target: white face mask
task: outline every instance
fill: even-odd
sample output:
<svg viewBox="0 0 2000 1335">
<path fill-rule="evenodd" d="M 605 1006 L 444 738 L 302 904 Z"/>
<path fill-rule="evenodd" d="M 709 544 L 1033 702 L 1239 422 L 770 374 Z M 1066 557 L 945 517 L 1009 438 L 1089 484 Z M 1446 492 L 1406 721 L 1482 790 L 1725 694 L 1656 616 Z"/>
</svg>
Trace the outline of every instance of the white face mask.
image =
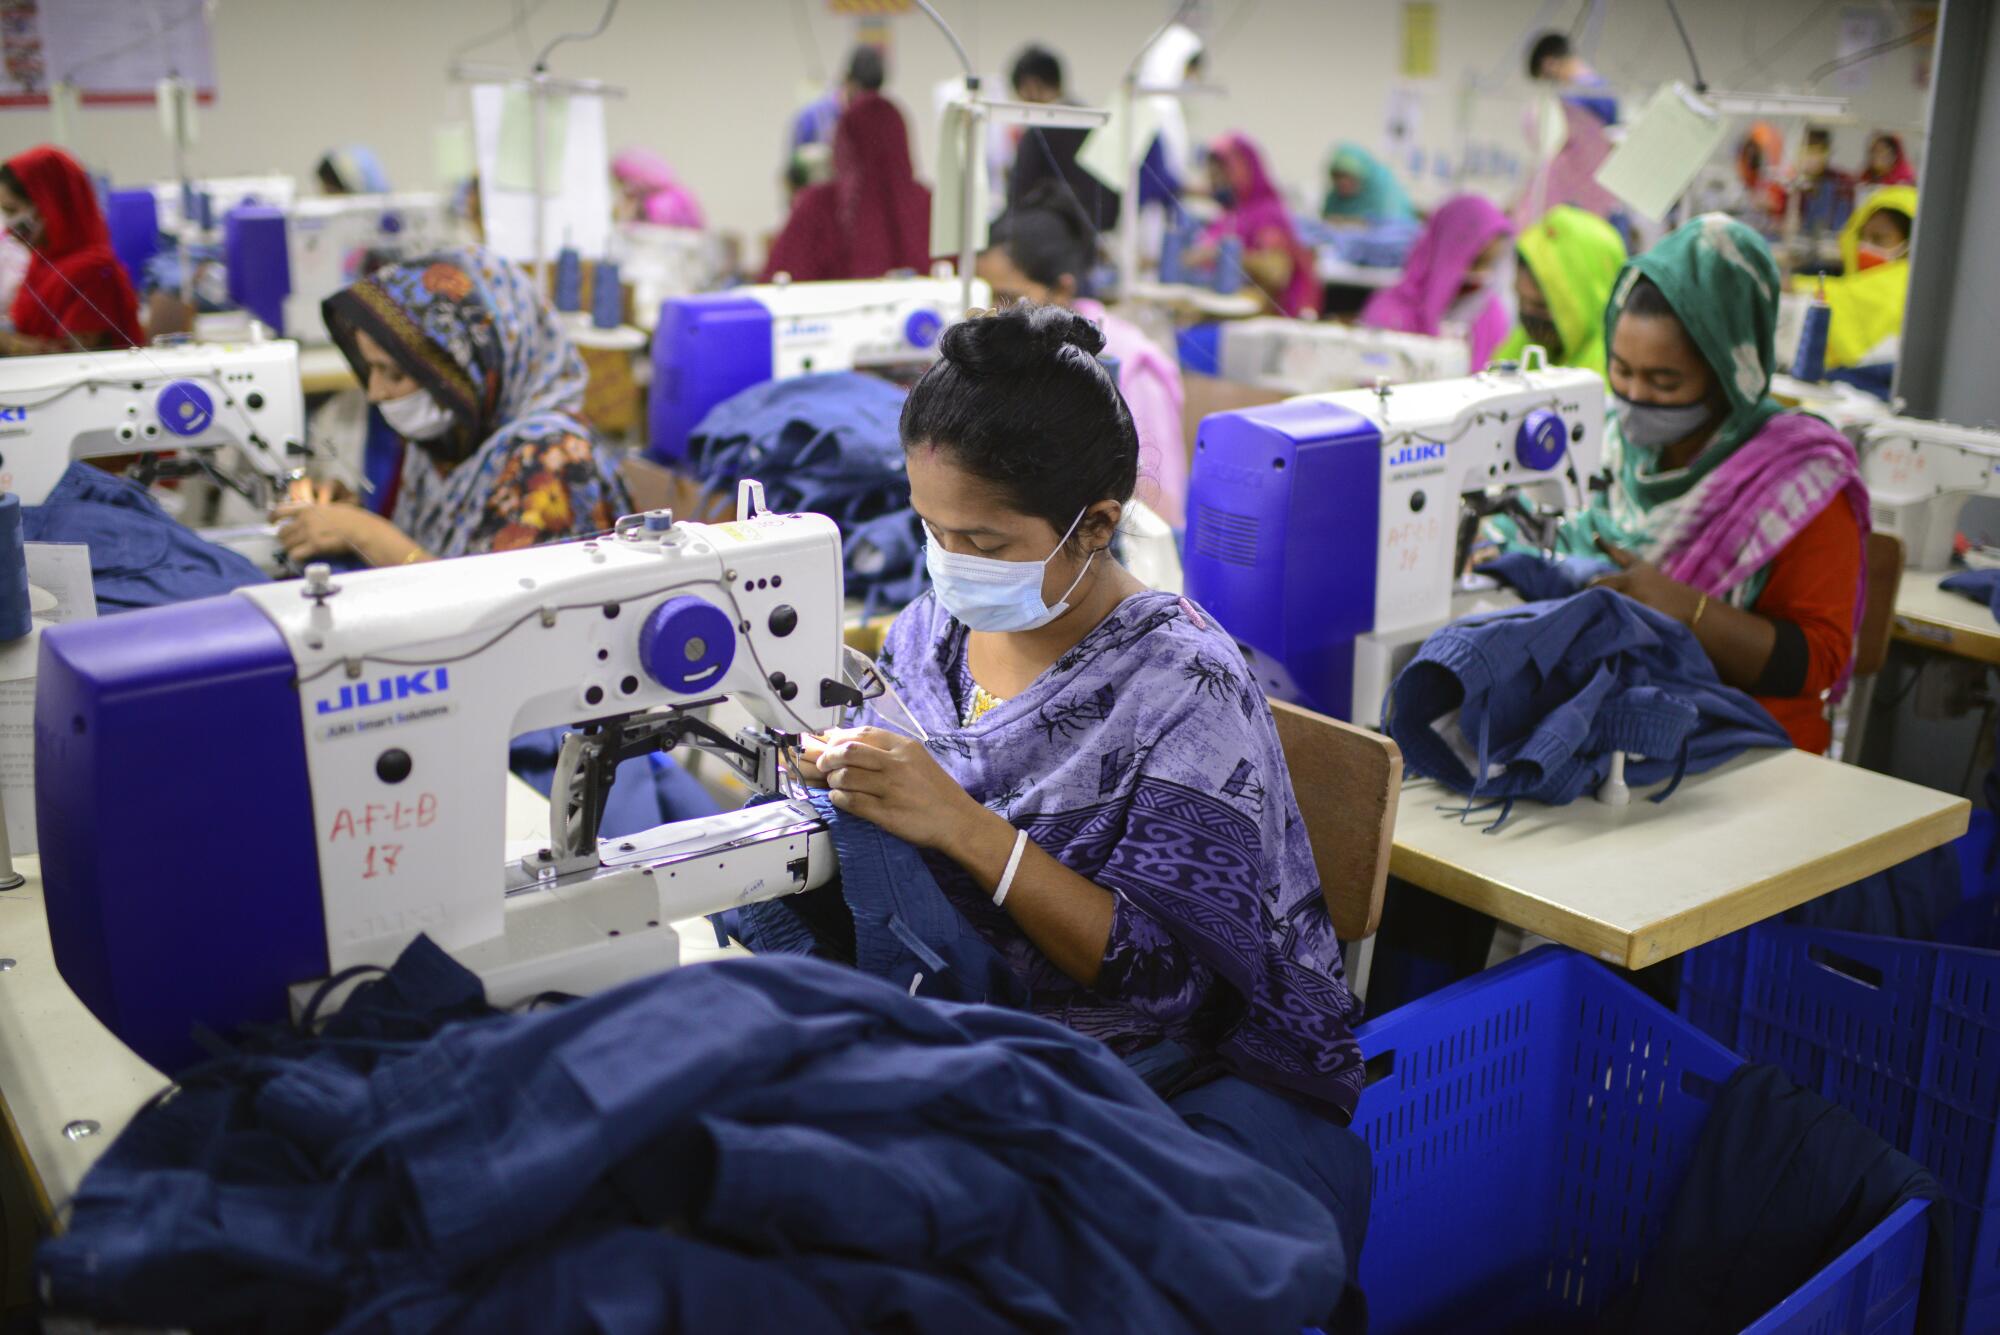
<svg viewBox="0 0 2000 1335">
<path fill-rule="evenodd" d="M 1052 607 L 1043 603 L 1042 590 L 1047 564 L 1058 554 L 1079 525 L 1084 512 L 1080 512 L 1053 551 L 1040 561 L 1019 562 L 946 552 L 926 531 L 926 566 L 935 596 L 949 613 L 973 631 L 1008 632 L 1032 630 L 1048 624 L 1069 609 L 1067 599 L 1081 581 L 1097 553 L 1092 551 L 1075 579 Z"/>
<path fill-rule="evenodd" d="M 399 397 L 378 402 L 375 406 L 392 429 L 407 440 L 428 441 L 439 439 L 451 430 L 456 422 L 449 410 L 440 405 L 427 390 L 419 388 Z"/>
</svg>

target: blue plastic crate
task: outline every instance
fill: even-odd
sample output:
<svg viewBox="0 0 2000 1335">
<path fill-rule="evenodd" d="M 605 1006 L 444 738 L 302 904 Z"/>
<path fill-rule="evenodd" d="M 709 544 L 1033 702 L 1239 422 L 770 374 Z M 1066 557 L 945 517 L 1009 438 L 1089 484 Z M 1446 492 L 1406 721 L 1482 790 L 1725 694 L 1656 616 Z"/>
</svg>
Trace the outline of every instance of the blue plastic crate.
<svg viewBox="0 0 2000 1335">
<path fill-rule="evenodd" d="M 1361 1271 L 1374 1329 L 1382 1332 L 1589 1329 L 1610 1302 L 1637 1282 L 1676 1194 L 1714 1095 L 1741 1059 L 1599 966 L 1567 949 L 1547 947 L 1431 995 L 1364 1026 L 1358 1035 L 1372 1075 L 1353 1122 L 1374 1155 L 1374 1194 Z M 1923 1250 L 1919 1235 L 1913 1263 L 1895 1215 L 1758 1325 L 1757 1330 L 1880 1335 L 1912 1329 Z"/>
</svg>

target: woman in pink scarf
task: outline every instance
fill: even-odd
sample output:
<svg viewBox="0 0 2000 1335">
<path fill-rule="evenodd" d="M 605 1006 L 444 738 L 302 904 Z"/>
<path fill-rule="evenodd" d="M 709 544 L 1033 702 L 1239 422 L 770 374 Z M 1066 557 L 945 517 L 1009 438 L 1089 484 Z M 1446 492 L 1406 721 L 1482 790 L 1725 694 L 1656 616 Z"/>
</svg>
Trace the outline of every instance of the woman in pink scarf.
<svg viewBox="0 0 2000 1335">
<path fill-rule="evenodd" d="M 1374 294 L 1362 311 L 1361 324 L 1374 328 L 1433 336 L 1441 336 L 1447 323 L 1465 326 L 1470 343 L 1472 369 L 1482 369 L 1510 331 L 1510 320 L 1493 278 L 1505 255 L 1513 230 L 1506 216 L 1491 201 L 1477 195 L 1460 195 L 1446 202 L 1431 216 L 1408 258 L 1400 281 Z"/>
<path fill-rule="evenodd" d="M 611 162 L 611 172 L 620 189 L 618 216 L 621 220 L 700 230 L 705 226 L 702 210 L 695 196 L 680 181 L 666 160 L 654 151 L 634 147 L 622 151 Z"/>
<path fill-rule="evenodd" d="M 1224 237 L 1234 236 L 1243 242 L 1245 271 L 1280 313 L 1292 317 L 1318 304 L 1314 254 L 1298 237 L 1285 203 L 1270 180 L 1260 150 L 1248 137 L 1233 132 L 1218 139 L 1209 146 L 1209 167 L 1213 194 L 1224 213 L 1204 232 L 1197 252 L 1188 258 L 1197 265 L 1206 262 Z"/>
</svg>

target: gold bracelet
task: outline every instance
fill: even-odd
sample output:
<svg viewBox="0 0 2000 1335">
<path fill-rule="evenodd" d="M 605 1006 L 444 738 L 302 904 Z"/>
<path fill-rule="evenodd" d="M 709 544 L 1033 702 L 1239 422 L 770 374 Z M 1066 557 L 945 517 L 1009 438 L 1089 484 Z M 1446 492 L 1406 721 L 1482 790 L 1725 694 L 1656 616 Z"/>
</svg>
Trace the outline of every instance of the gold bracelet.
<svg viewBox="0 0 2000 1335">
<path fill-rule="evenodd" d="M 425 551 L 420 547 L 413 547 L 409 553 L 400 564 L 405 565 L 415 563 L 426 555 Z"/>
<path fill-rule="evenodd" d="M 1691 632 L 1696 629 L 1710 601 L 1710 596 L 1706 593 L 1702 593 L 1699 600 L 1696 610 L 1688 625 Z"/>
</svg>

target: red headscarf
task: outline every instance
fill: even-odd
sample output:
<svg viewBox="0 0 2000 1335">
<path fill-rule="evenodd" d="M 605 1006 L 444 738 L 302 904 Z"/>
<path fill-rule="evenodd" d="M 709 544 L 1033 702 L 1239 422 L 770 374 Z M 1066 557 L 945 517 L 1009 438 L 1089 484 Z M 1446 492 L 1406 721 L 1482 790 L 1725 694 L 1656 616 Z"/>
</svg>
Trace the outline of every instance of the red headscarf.
<svg viewBox="0 0 2000 1335">
<path fill-rule="evenodd" d="M 111 245 L 108 228 L 89 177 L 74 159 L 57 147 L 40 146 L 16 155 L 5 162 L 43 220 L 43 236 L 33 249 L 29 266 L 11 309 L 11 319 L 18 333 L 47 340 L 111 333 L 131 347 L 142 342 L 135 292 Z"/>
<path fill-rule="evenodd" d="M 832 180 L 801 190 L 783 230 L 773 242 L 763 278 L 783 272 L 800 281 L 878 278 L 895 269 L 927 270 L 930 258 L 930 192 L 913 176 L 906 126 L 895 105 L 879 95 L 863 92 L 851 101 L 837 123 L 834 139 Z"/>
<path fill-rule="evenodd" d="M 1888 132 L 1880 132 L 1871 138 L 1867 161 L 1860 179 L 1862 184 L 1873 186 L 1915 185 L 1917 178 L 1899 135 Z M 1878 172 L 1873 161 L 1874 145 L 1887 143 L 1895 152 L 1895 162 L 1887 172 Z"/>
</svg>

